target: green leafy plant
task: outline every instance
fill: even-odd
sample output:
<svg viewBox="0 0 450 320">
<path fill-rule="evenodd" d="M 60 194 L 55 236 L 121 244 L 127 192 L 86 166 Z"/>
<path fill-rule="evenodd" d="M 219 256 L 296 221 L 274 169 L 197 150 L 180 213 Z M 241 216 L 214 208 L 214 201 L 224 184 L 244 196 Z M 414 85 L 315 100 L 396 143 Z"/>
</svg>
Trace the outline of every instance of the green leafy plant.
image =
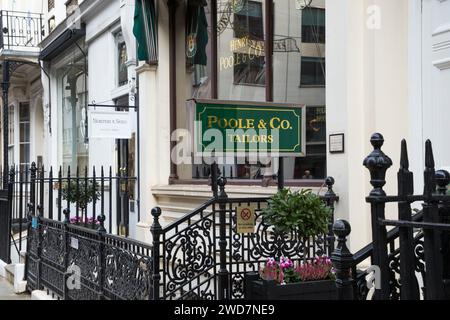
<svg viewBox="0 0 450 320">
<path fill-rule="evenodd" d="M 273 225 L 276 232 L 281 233 L 296 231 L 300 237 L 306 238 L 321 234 L 328 232 L 331 214 L 330 209 L 324 203 L 319 196 L 315 194 L 309 189 L 293 192 L 288 189 L 282 189 L 268 200 L 268 207 L 262 211 L 262 216 L 263 220 L 266 224 Z"/>
<path fill-rule="evenodd" d="M 98 191 L 99 187 L 98 183 L 93 183 L 92 181 L 88 181 L 87 183 L 83 180 L 79 180 L 78 185 L 75 180 L 71 180 L 70 183 L 68 182 L 63 183 L 61 192 L 63 200 L 69 201 L 71 203 L 78 203 L 78 205 L 82 210 L 86 209 L 88 204 L 95 200 L 99 200 L 100 196 L 100 192 Z"/>
</svg>

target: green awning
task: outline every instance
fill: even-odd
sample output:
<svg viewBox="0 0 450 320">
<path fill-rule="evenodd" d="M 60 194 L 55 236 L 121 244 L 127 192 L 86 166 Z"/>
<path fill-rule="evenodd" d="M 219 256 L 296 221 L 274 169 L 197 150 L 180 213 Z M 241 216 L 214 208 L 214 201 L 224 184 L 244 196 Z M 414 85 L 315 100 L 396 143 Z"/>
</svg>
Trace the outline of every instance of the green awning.
<svg viewBox="0 0 450 320">
<path fill-rule="evenodd" d="M 186 16 L 186 53 L 187 57 L 191 62 L 192 64 L 203 65 L 207 66 L 207 56 L 206 49 L 208 42 L 208 25 L 204 7 L 201 1 L 191 1 L 188 4 Z"/>
<path fill-rule="evenodd" d="M 135 7 L 134 21 L 133 34 L 135 35 L 137 42 L 138 60 L 143 60 L 153 64 L 158 63 L 157 32 L 157 15 L 154 0 L 136 0 Z"/>
</svg>

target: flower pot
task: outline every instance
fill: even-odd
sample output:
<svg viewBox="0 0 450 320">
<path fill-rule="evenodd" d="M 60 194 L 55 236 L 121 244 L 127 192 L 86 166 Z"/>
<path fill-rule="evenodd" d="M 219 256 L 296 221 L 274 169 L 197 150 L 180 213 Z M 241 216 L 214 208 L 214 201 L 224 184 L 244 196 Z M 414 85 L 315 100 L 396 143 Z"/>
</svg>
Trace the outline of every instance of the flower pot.
<svg viewBox="0 0 450 320">
<path fill-rule="evenodd" d="M 258 273 L 247 273 L 245 276 L 245 299 L 252 300 L 337 300 L 337 291 L 335 281 L 331 280 L 324 280 L 305 282 L 294 283 L 282 285 L 273 280 L 265 280 L 261 279 Z"/>
</svg>

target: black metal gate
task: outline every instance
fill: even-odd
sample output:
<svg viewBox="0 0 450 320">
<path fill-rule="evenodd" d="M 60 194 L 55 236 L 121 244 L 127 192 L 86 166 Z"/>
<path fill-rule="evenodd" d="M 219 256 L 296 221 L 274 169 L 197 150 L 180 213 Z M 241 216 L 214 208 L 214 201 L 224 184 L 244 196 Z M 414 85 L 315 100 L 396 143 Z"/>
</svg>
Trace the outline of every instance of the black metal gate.
<svg viewBox="0 0 450 320">
<path fill-rule="evenodd" d="M 10 193 L 6 190 L 0 190 L 0 260 L 1 260 L 7 263 L 11 262 L 10 258 L 11 242 L 11 204 Z"/>
</svg>

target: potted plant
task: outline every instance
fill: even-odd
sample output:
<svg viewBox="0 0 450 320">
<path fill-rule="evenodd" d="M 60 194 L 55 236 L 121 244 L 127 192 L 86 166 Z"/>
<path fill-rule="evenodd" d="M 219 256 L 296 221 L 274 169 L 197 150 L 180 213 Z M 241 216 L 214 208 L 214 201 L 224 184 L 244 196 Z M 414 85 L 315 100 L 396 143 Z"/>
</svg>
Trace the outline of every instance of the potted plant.
<svg viewBox="0 0 450 320">
<path fill-rule="evenodd" d="M 255 300 L 332 300 L 336 299 L 336 291 L 335 278 L 331 261 L 328 257 L 322 256 L 306 262 L 302 261 L 295 265 L 289 258 L 282 257 L 279 262 L 272 258 L 268 260 L 265 266 L 261 269 L 260 273 L 250 273 L 245 276 L 245 295 L 246 299 Z"/>
<path fill-rule="evenodd" d="M 278 299 L 313 300 L 334 299 L 336 295 L 336 288 L 330 259 L 325 256 L 320 256 L 310 260 L 304 259 L 295 265 L 289 258 L 281 257 L 276 261 L 276 257 L 270 258 L 260 273 L 251 273 L 246 275 L 245 283 L 246 299 Z M 283 189 L 268 200 L 268 206 L 261 213 L 263 224 L 273 226 L 273 232 L 275 236 L 291 234 L 295 232 L 298 238 L 306 240 L 321 234 L 327 234 L 332 213 L 319 196 L 308 189 L 294 192 L 288 189 Z"/>
<path fill-rule="evenodd" d="M 70 219 L 70 223 L 86 226 L 94 226 L 94 228 L 99 224 L 97 220 L 92 218 L 87 218 L 87 214 L 86 210 L 89 203 L 100 199 L 100 195 L 98 183 L 95 183 L 91 181 L 87 181 L 87 182 L 83 179 L 78 180 L 80 181 L 73 180 L 63 183 L 61 193 L 62 199 L 70 203 L 77 204 L 81 211 L 81 215 Z"/>
</svg>

